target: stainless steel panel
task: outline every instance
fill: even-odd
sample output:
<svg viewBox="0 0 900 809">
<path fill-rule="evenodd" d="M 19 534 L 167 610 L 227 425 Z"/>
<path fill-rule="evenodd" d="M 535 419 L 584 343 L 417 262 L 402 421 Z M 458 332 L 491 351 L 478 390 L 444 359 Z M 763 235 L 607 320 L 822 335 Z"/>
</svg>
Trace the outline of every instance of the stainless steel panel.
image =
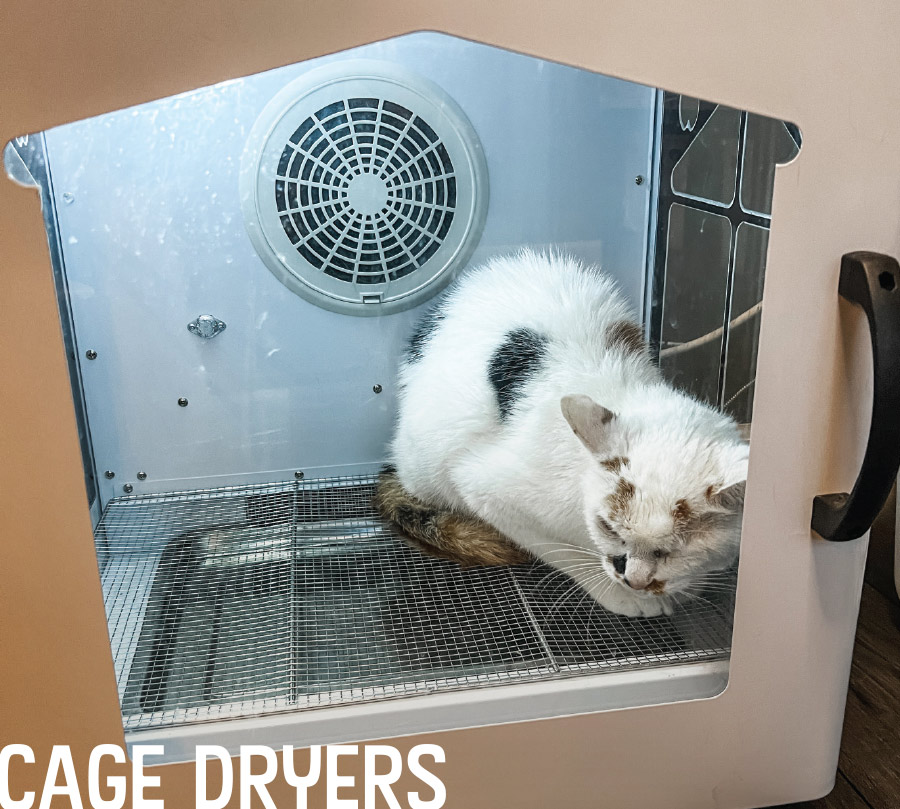
<svg viewBox="0 0 900 809">
<path fill-rule="evenodd" d="M 394 382 L 398 357 L 417 311 L 364 320 L 330 313 L 294 295 L 272 276 L 254 250 L 243 225 L 238 186 L 241 157 L 250 129 L 267 102 L 288 82 L 314 67 L 348 57 L 382 59 L 405 65 L 441 86 L 459 103 L 477 131 L 487 158 L 491 200 L 482 239 L 469 264 L 527 245 L 553 245 L 602 264 L 640 311 L 648 220 L 649 184 L 635 185 L 634 177 L 650 175 L 654 89 L 436 34 L 422 33 L 371 45 L 60 127 L 46 134 L 78 345 L 97 351 L 97 360 L 81 364 L 97 468 L 115 472 L 115 478 L 97 481 L 104 504 L 130 484 L 137 493 L 285 479 L 298 467 L 310 475 L 372 470 L 382 460 L 395 413 Z M 199 340 L 184 327 L 201 313 L 211 313 L 229 325 L 215 340 Z"/>
</svg>

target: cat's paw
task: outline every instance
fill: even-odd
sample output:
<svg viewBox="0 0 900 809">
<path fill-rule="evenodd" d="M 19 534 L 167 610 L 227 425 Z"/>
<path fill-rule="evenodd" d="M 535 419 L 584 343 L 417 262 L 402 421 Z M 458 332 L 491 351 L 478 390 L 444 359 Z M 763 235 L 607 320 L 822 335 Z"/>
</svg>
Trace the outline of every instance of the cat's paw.
<svg viewBox="0 0 900 809">
<path fill-rule="evenodd" d="M 617 586 L 608 590 L 596 599 L 601 606 L 610 611 L 627 617 L 638 618 L 648 618 L 663 615 L 671 615 L 673 611 L 672 599 L 665 595 L 646 596 Z"/>
</svg>

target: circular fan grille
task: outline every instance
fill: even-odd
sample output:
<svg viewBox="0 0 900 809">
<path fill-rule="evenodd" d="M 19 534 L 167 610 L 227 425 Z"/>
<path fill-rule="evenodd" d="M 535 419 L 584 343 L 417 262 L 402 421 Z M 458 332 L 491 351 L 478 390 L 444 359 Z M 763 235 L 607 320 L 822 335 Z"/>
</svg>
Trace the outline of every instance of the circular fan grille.
<svg viewBox="0 0 900 809">
<path fill-rule="evenodd" d="M 459 108 L 440 88 L 393 65 L 354 61 L 315 71 L 282 91 L 263 111 L 248 142 L 243 175 L 246 225 L 255 246 L 271 270 L 291 289 L 327 308 L 355 314 L 371 314 L 406 309 L 439 291 L 471 252 L 481 232 L 487 200 L 486 170 L 475 133 Z"/>
<path fill-rule="evenodd" d="M 281 156 L 275 188 L 276 204 L 284 231 L 297 250 L 310 264 L 340 281 L 373 284 L 398 279 L 418 269 L 437 251 L 450 229 L 456 205 L 456 180 L 451 156 L 431 126 L 408 108 L 384 99 L 352 98 L 327 105 L 305 120 L 292 135 Z"/>
</svg>

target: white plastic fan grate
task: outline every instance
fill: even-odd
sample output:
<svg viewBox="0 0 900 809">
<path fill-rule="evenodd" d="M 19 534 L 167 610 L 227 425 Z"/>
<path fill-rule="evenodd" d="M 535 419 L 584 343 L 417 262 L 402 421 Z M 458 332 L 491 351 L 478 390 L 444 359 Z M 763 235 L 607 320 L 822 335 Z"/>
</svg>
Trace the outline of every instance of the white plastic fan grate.
<svg viewBox="0 0 900 809">
<path fill-rule="evenodd" d="M 456 205 L 456 179 L 450 155 L 431 126 L 412 111 L 384 99 L 353 98 L 329 104 L 304 121 L 292 136 L 281 156 L 275 188 L 276 202 L 285 232 L 303 258 L 330 276 L 351 283 L 381 283 L 400 278 L 418 269 L 437 251 L 451 227 Z"/>
<path fill-rule="evenodd" d="M 315 71 L 284 90 L 263 111 L 248 144 L 243 177 L 246 220 L 251 239 L 268 267 L 291 289 L 325 307 L 356 315 L 403 310 L 438 292 L 470 254 L 482 228 L 487 197 L 486 171 L 477 138 L 462 112 L 440 88 L 399 68 L 378 63 L 353 61 Z"/>
</svg>

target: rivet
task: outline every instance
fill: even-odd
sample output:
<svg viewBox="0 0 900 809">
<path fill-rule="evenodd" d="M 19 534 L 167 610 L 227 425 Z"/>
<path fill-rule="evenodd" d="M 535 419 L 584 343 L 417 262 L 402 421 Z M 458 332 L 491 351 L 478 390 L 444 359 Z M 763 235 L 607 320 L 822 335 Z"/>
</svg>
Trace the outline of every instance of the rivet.
<svg viewBox="0 0 900 809">
<path fill-rule="evenodd" d="M 379 394 L 382 392 L 383 388 L 381 384 L 375 384 L 373 387 L 373 391 L 375 394 Z"/>
<path fill-rule="evenodd" d="M 187 407 L 188 405 L 188 399 L 183 397 L 180 397 L 177 402 L 180 407 Z"/>
<path fill-rule="evenodd" d="M 96 351 L 92 349 L 88 349 L 90 350 L 87 350 L 85 355 L 88 360 L 94 360 L 96 359 L 98 355 Z"/>
<path fill-rule="evenodd" d="M 141 471 L 137 473 L 137 479 L 141 481 L 142 481 L 146 480 L 147 476 L 146 472 Z"/>
<path fill-rule="evenodd" d="M 645 180 L 645 178 L 641 175 L 637 175 L 634 180 L 635 184 L 639 186 L 643 184 Z"/>
<path fill-rule="evenodd" d="M 295 471 L 294 474 L 295 479 L 299 480 L 303 480 L 306 474 L 302 471 Z"/>
<path fill-rule="evenodd" d="M 111 470 L 106 470 L 104 473 L 105 478 L 109 479 L 113 479 L 115 476 L 115 472 Z"/>
<path fill-rule="evenodd" d="M 133 492 L 133 485 L 129 483 L 123 485 L 123 491 L 127 494 Z"/>
</svg>

